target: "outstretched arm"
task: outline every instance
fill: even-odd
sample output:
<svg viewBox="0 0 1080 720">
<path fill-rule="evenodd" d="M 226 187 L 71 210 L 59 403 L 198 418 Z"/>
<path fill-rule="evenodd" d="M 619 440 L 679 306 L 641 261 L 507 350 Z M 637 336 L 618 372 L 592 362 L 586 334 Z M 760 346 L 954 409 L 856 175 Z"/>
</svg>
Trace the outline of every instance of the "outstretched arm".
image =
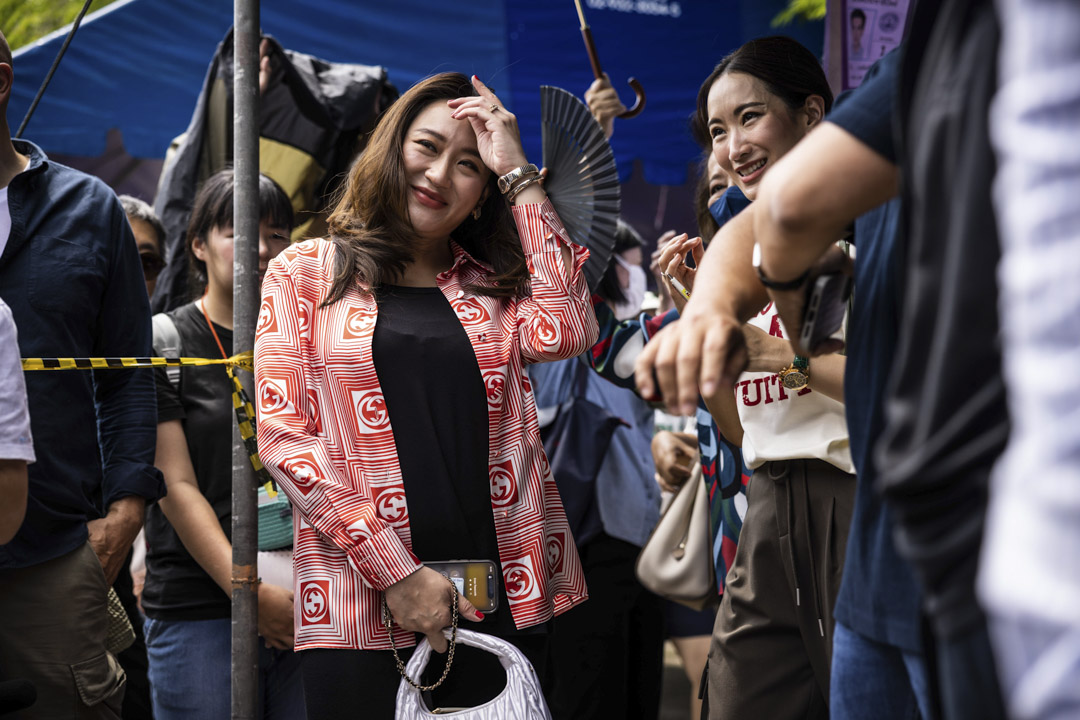
<svg viewBox="0 0 1080 720">
<path fill-rule="evenodd" d="M 857 217 L 895 196 L 898 191 L 898 170 L 894 164 L 841 127 L 825 122 L 789 152 L 763 180 L 757 203 L 759 211 L 755 213 L 754 235 L 761 248 L 761 268 L 768 278 L 783 281 L 798 277 L 811 268 Z M 791 291 L 768 290 L 798 353 L 809 356 L 811 348 L 802 348 L 798 341 L 806 288 Z M 835 180 L 839 168 L 843 168 L 843 182 Z"/>
</svg>

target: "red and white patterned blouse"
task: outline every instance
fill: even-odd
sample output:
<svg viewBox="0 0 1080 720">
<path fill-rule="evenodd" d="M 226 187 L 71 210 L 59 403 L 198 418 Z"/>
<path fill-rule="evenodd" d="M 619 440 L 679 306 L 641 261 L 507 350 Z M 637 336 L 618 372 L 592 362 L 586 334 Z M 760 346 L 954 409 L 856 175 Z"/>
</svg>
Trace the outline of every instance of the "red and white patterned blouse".
<svg viewBox="0 0 1080 720">
<path fill-rule="evenodd" d="M 259 400 L 258 437 L 260 457 L 294 506 L 296 648 L 390 649 L 389 636 L 380 622 L 381 591 L 421 566 L 411 551 L 409 516 L 394 438 L 370 351 L 378 309 L 373 295 L 354 288 L 330 307 L 320 307 L 332 284 L 335 251 L 331 243 L 313 239 L 291 247 L 272 261 L 266 274 L 256 340 L 256 387 Z M 465 287 L 486 282 L 491 270 L 453 243 L 454 266 L 437 277 L 437 284 L 457 314 L 472 343 L 487 390 L 490 456 L 488 462 L 492 505 L 503 578 L 511 612 L 518 629 L 541 623 L 587 598 L 583 572 L 541 441 L 532 390 L 524 365 L 578 356 L 595 342 L 597 327 L 582 267 L 589 252 L 572 243 L 550 203 L 514 206 L 513 211 L 530 273 L 531 296 L 510 299 L 479 296 Z M 573 266 L 567 280 L 559 238 L 572 250 Z M 414 635 L 396 628 L 394 638 L 399 647 L 414 644 Z"/>
</svg>

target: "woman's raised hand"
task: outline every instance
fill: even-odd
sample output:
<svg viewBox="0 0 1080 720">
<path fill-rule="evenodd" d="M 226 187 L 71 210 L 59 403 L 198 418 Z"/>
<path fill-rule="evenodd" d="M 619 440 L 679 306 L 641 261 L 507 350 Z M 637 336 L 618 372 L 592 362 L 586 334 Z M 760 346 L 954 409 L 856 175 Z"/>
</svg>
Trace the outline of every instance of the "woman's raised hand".
<svg viewBox="0 0 1080 720">
<path fill-rule="evenodd" d="M 691 238 L 685 233 L 671 239 L 663 248 L 657 260 L 660 270 L 667 276 L 673 278 L 685 287 L 688 292 L 692 292 L 696 274 L 696 267 L 700 262 L 704 252 L 703 240 L 699 237 Z M 676 288 L 672 288 L 671 296 L 678 311 L 682 313 L 687 300 Z M 685 260 L 688 255 L 694 259 L 695 268 L 689 267 Z"/>
<path fill-rule="evenodd" d="M 422 567 L 414 573 L 385 589 L 386 602 L 396 625 L 408 631 L 424 633 L 433 649 L 440 654 L 447 652 L 448 642 L 441 630 L 452 623 L 450 604 L 454 594 L 447 578 L 440 573 L 428 567 Z M 483 616 L 463 595 L 459 595 L 458 611 L 461 616 L 473 622 L 482 620 Z"/>
<path fill-rule="evenodd" d="M 453 99 L 446 102 L 452 110 L 452 117 L 468 121 L 476 134 L 478 150 L 485 165 L 497 175 L 501 176 L 527 163 L 515 115 L 505 108 L 492 91 L 474 75 L 471 82 L 480 95 Z"/>
</svg>

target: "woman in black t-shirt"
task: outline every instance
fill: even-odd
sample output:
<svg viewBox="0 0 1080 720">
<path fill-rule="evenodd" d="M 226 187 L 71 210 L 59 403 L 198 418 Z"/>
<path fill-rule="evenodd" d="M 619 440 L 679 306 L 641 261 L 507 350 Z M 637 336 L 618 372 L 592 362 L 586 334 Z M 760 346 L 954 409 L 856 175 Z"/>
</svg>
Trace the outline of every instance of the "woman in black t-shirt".
<svg viewBox="0 0 1080 720">
<path fill-rule="evenodd" d="M 156 718 L 224 718 L 229 716 L 231 648 L 231 462 L 233 413 L 230 380 L 221 366 L 183 367 L 175 383 L 161 369 L 157 377 L 159 416 L 156 464 L 163 472 L 169 495 L 147 511 L 146 530 L 148 545 L 146 585 L 143 596 L 153 709 Z M 224 169 L 207 180 L 197 196 L 187 232 L 186 244 L 193 285 L 202 297 L 167 314 L 179 342 L 173 351 L 194 357 L 226 357 L 232 355 L 233 277 L 233 171 Z M 305 717 L 298 657 L 294 652 L 291 554 L 282 561 L 284 581 L 260 583 L 258 590 L 258 630 L 266 646 L 260 649 L 261 708 L 264 716 Z M 272 179 L 260 175 L 259 190 L 260 216 L 259 251 L 260 282 L 270 260 L 289 245 L 294 215 L 287 195 Z M 161 333 L 155 333 L 155 346 L 163 351 Z"/>
</svg>

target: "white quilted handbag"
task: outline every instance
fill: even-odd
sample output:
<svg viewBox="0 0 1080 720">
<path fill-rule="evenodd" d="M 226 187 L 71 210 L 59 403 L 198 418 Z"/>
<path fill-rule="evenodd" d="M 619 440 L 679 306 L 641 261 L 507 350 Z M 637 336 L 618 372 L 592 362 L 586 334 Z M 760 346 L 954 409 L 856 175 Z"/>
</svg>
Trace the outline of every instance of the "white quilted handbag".
<svg viewBox="0 0 1080 720">
<path fill-rule="evenodd" d="M 509 642 L 493 636 L 458 628 L 456 642 L 491 652 L 497 656 L 506 673 L 506 686 L 498 696 L 481 706 L 436 714 L 426 709 L 420 691 L 403 679 L 400 684 L 396 702 L 396 720 L 414 720 L 448 718 L 463 720 L 552 720 L 543 696 L 537 675 L 528 660 Z M 417 647 L 407 665 L 407 674 L 415 679 L 421 676 L 431 653 L 431 648 L 425 638 Z M 444 633 L 450 639 L 450 629 Z"/>
</svg>

